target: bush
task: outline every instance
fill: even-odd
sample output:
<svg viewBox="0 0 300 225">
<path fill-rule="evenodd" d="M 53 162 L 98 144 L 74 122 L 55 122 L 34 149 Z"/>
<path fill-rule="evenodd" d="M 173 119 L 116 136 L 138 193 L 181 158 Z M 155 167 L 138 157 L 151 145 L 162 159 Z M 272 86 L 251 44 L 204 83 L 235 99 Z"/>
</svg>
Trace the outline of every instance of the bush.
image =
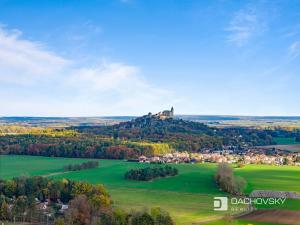
<svg viewBox="0 0 300 225">
<path fill-rule="evenodd" d="M 174 176 L 178 174 L 178 170 L 177 169 L 170 166 L 167 166 L 163 167 L 148 167 L 140 169 L 133 169 L 128 171 L 125 175 L 125 179 L 136 180 L 144 181 L 148 181 L 154 179 L 154 178 L 170 176 Z"/>
<path fill-rule="evenodd" d="M 89 162 L 85 162 L 81 164 L 70 164 L 65 166 L 64 169 L 64 170 L 69 171 L 76 171 L 80 170 L 85 169 L 95 168 L 99 166 L 99 162 L 97 161 L 87 161 Z"/>
</svg>

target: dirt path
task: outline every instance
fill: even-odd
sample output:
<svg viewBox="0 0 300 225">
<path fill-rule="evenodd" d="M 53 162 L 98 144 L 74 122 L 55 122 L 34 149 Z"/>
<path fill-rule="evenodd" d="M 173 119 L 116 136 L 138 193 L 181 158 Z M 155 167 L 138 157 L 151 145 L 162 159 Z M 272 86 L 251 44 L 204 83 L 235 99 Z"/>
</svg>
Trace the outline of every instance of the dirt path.
<svg viewBox="0 0 300 225">
<path fill-rule="evenodd" d="M 42 177 L 46 177 L 58 175 L 68 173 L 71 171 L 65 171 L 63 172 L 56 172 L 43 175 L 42 176 Z"/>
<path fill-rule="evenodd" d="M 277 223 L 295 225 L 300 225 L 300 211 L 279 210 L 278 210 L 255 210 L 253 212 L 243 216 L 239 217 L 241 219 L 245 219 L 260 222 L 266 222 Z"/>
</svg>

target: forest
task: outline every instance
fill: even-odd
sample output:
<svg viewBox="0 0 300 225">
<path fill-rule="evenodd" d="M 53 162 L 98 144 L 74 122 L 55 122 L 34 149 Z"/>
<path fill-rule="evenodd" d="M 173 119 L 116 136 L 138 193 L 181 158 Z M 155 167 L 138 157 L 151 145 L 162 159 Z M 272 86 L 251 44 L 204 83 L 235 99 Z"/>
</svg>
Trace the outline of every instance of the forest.
<svg viewBox="0 0 300 225">
<path fill-rule="evenodd" d="M 11 126 L 4 126 L 0 128 L 0 154 L 9 154 L 62 157 L 96 158 L 111 159 L 135 159 L 141 155 L 150 156 L 164 154 L 176 151 L 201 152 L 205 150 L 219 150 L 226 146 L 233 146 L 237 149 L 243 150 L 244 146 L 252 146 L 271 145 L 276 144 L 275 137 L 292 137 L 298 140 L 300 135 L 300 130 L 288 130 L 279 128 L 271 129 L 257 129 L 241 127 L 219 128 L 213 128 L 201 123 L 170 118 L 163 120 L 155 117 L 143 116 L 130 121 L 108 126 L 83 126 L 60 128 L 54 128 Z"/>
</svg>

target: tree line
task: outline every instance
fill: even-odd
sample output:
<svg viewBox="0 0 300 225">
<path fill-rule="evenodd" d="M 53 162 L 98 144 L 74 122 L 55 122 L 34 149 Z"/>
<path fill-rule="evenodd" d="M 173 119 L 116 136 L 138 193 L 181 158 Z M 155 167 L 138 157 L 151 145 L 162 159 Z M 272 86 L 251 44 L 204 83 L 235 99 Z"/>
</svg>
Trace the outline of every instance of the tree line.
<svg viewBox="0 0 300 225">
<path fill-rule="evenodd" d="M 16 125 L 3 125 L 1 126 L 0 127 L 0 136 L 13 134 L 17 134 L 19 135 L 23 134 L 42 135 L 50 136 L 54 137 L 58 137 L 75 136 L 80 134 L 74 130 L 70 129 L 59 128 L 39 127 L 35 127 Z"/>
<path fill-rule="evenodd" d="M 132 169 L 126 172 L 125 175 L 125 179 L 134 180 L 144 181 L 148 181 L 153 179 L 161 177 L 174 176 L 178 174 L 178 170 L 175 168 L 167 165 L 163 167 L 149 167 L 138 169 Z"/>
<path fill-rule="evenodd" d="M 120 159 L 132 159 L 137 158 L 142 155 L 149 156 L 153 156 L 156 150 L 152 145 L 152 143 L 145 144 L 145 142 L 140 143 L 127 140 L 109 138 L 105 138 L 93 135 L 87 135 L 83 134 L 83 135 L 72 137 L 55 137 L 43 135 L 12 135 L 0 136 L 0 154 L 30 155 L 38 156 L 59 157 L 86 158 Z"/>
<path fill-rule="evenodd" d="M 84 162 L 80 164 L 69 164 L 65 166 L 64 165 L 64 170 L 67 171 L 79 171 L 79 170 L 95 168 L 99 166 L 99 162 L 97 161 L 87 161 L 89 162 Z"/>
</svg>

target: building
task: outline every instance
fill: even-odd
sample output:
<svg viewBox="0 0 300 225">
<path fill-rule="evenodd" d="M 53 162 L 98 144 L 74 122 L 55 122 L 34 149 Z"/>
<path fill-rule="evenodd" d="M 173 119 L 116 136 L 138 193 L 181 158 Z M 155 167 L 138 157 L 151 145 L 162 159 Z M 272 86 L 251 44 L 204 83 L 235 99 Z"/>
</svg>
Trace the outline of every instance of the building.
<svg viewBox="0 0 300 225">
<path fill-rule="evenodd" d="M 173 118 L 174 114 L 174 109 L 175 108 L 171 107 L 171 110 L 165 110 L 154 115 L 155 116 L 159 117 L 160 119 Z"/>
</svg>

